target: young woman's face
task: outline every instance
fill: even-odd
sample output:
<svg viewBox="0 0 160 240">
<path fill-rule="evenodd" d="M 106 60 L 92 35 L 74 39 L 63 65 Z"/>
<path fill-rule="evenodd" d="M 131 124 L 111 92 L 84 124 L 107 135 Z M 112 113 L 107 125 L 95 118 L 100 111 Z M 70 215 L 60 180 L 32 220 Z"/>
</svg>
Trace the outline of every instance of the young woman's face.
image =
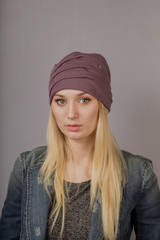
<svg viewBox="0 0 160 240">
<path fill-rule="evenodd" d="M 55 118 L 58 126 L 61 131 L 68 139 L 81 140 L 86 139 L 84 138 L 89 138 L 96 129 L 97 126 L 98 114 L 99 105 L 97 99 L 90 95 L 90 94 L 77 90 L 72 90 L 68 89 L 66 90 L 62 90 L 56 93 L 53 98 L 51 106 Z"/>
</svg>

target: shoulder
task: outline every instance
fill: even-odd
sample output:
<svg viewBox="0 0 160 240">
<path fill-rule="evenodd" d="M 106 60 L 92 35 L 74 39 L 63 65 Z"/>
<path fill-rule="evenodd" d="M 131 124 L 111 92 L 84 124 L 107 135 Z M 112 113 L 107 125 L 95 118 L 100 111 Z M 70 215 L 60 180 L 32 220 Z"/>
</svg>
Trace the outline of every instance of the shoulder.
<svg viewBox="0 0 160 240">
<path fill-rule="evenodd" d="M 157 181 L 155 173 L 153 171 L 153 165 L 151 160 L 145 157 L 138 155 L 133 154 L 126 151 L 122 151 L 127 168 L 128 176 L 127 184 L 130 189 L 136 189 L 140 191 L 141 193 L 143 192 L 145 188 L 147 188 L 151 187 L 152 184 Z"/>
<path fill-rule="evenodd" d="M 128 171 L 133 171 L 131 170 L 137 171 L 141 171 L 148 166 L 152 166 L 152 161 L 149 159 L 145 157 L 138 155 L 136 155 L 132 153 L 122 150 L 122 153 L 126 164 L 128 169 Z"/>
<path fill-rule="evenodd" d="M 26 174 L 26 172 L 29 168 L 33 168 L 38 167 L 39 169 L 42 165 L 45 159 L 46 154 L 47 150 L 47 147 L 45 146 L 40 146 L 42 147 L 38 147 L 30 151 L 26 151 L 21 153 L 16 160 L 14 164 L 13 170 L 12 173 L 16 175 L 18 175 L 18 174 L 22 176 L 22 178 L 24 178 Z"/>
<path fill-rule="evenodd" d="M 47 148 L 46 146 L 42 146 L 38 147 L 33 149 L 34 150 L 28 151 L 21 153 L 19 157 L 20 157 L 21 161 L 24 161 L 24 165 L 25 163 L 26 167 L 29 167 L 37 165 L 41 165 L 43 163 L 46 156 Z"/>
</svg>

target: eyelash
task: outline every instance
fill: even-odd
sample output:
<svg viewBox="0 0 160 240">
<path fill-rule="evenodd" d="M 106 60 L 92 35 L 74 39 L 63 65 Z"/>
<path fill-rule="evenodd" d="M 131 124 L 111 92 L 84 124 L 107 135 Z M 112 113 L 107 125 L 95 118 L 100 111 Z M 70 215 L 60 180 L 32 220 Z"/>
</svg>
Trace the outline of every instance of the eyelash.
<svg viewBox="0 0 160 240">
<path fill-rule="evenodd" d="M 81 99 L 80 100 L 80 101 L 83 100 L 82 104 L 83 103 L 87 103 L 91 100 L 88 98 L 83 98 Z"/>
<path fill-rule="evenodd" d="M 65 100 L 63 99 L 58 99 L 54 101 L 59 105 L 64 105 Z M 63 102 L 63 103 L 62 104 L 62 102 Z"/>
<path fill-rule="evenodd" d="M 54 101 L 59 105 L 64 105 L 65 101 L 64 99 L 58 99 Z M 88 98 L 82 98 L 79 100 L 80 103 L 87 103 L 91 100 Z M 83 102 L 81 102 L 81 101 L 82 101 Z M 63 103 L 62 104 L 62 102 L 63 102 Z"/>
</svg>

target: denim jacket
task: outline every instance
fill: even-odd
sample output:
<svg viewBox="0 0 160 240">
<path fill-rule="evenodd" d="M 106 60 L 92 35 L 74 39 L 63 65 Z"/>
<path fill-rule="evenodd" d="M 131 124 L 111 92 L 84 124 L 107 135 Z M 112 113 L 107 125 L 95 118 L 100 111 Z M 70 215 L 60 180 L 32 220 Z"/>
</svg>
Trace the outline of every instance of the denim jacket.
<svg viewBox="0 0 160 240">
<path fill-rule="evenodd" d="M 10 177 L 6 199 L 4 205 L 0 222 L 0 240 L 45 240 L 46 230 L 50 200 L 44 188 L 42 177 L 39 177 L 39 171 L 44 160 L 46 152 L 46 146 L 44 146 L 21 154 L 16 161 Z M 128 180 L 124 192 L 121 207 L 117 240 L 129 240 L 133 227 L 134 227 L 137 240 L 160 240 L 160 193 L 156 177 L 152 169 L 152 165 L 151 161 L 142 157 L 123 151 L 124 158 L 128 168 Z M 89 236 L 88 240 L 100 240 L 104 239 L 101 215 L 101 202 L 100 197 L 97 197 L 92 212 Z"/>
</svg>

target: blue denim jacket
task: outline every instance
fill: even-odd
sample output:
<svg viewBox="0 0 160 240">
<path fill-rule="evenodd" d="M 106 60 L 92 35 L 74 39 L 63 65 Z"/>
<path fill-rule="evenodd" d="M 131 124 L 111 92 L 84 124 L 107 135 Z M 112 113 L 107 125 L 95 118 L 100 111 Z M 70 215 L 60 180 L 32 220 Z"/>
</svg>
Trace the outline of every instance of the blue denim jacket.
<svg viewBox="0 0 160 240">
<path fill-rule="evenodd" d="M 25 240 L 45 240 L 46 226 L 48 217 L 49 203 L 49 198 L 44 188 L 42 179 L 39 176 L 39 171 L 45 157 L 46 146 L 37 148 L 30 152 L 22 153 L 17 159 L 10 177 L 7 196 L 4 205 L 0 222 L 0 240 L 14 240 L 18 239 Z M 129 240 L 133 226 L 135 230 L 137 240 L 160 240 L 160 193 L 156 177 L 152 170 L 152 165 L 151 161 L 139 156 L 135 156 L 130 153 L 123 151 L 123 153 L 128 169 L 128 180 L 124 191 L 119 223 L 119 228 L 117 240 Z M 100 240 L 104 239 L 101 217 L 101 210 L 100 197 L 95 201 L 92 213 L 89 236 L 88 240 Z"/>
</svg>

